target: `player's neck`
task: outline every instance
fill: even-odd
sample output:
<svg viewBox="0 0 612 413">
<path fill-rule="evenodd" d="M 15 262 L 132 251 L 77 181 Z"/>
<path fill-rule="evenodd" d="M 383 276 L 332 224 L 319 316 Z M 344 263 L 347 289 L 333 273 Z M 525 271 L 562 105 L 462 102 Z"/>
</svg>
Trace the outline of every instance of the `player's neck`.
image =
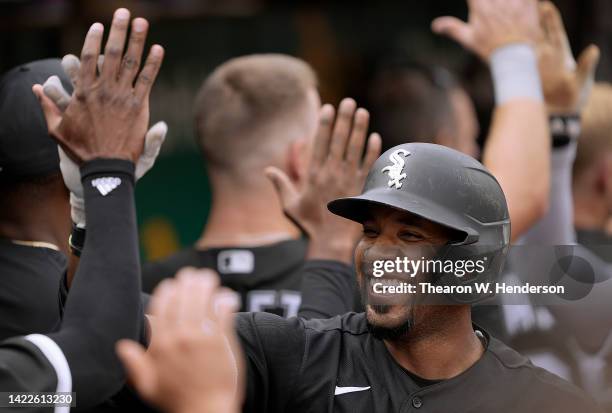
<svg viewBox="0 0 612 413">
<path fill-rule="evenodd" d="M 53 244 L 61 251 L 68 255 L 68 239 L 71 229 L 70 207 L 67 194 L 58 193 L 57 195 L 42 202 L 25 202 L 21 200 L 9 199 L 0 206 L 0 237 L 11 240 L 31 242 L 32 241 Z"/>
<path fill-rule="evenodd" d="M 384 341 L 391 354 L 400 365 L 412 373 L 422 378 L 432 380 L 449 379 L 460 374 L 478 361 L 484 352 L 483 345 L 473 330 L 469 308 L 467 312 L 463 312 L 459 317 L 455 317 L 451 320 L 443 321 L 443 325 L 436 326 L 428 325 L 422 330 L 416 327 L 406 339 L 395 341 Z"/>
<path fill-rule="evenodd" d="M 285 217 L 272 186 L 256 191 L 246 192 L 221 190 L 214 193 L 213 202 L 207 223 L 202 235 L 196 244 L 196 248 L 204 248 L 224 246 L 254 246 L 267 245 L 289 239 L 298 239 L 301 232 Z"/>
</svg>

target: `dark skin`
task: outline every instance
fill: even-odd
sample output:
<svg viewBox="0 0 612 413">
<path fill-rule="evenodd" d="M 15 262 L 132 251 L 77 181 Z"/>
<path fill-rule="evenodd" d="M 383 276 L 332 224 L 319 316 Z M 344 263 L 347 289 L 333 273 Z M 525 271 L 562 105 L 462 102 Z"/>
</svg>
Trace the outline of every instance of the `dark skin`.
<svg viewBox="0 0 612 413">
<path fill-rule="evenodd" d="M 456 376 L 474 364 L 483 354 L 483 346 L 472 329 L 470 305 L 420 305 L 416 304 L 398 305 L 391 305 L 383 312 L 368 304 L 365 309 L 369 324 L 379 327 L 392 328 L 400 326 L 408 320 L 412 320 L 412 326 L 407 333 L 397 339 L 385 340 L 385 344 L 390 353 L 402 367 L 425 379 L 446 379 Z M 445 227 L 414 215 L 388 207 L 379 206 L 371 209 L 369 218 L 363 222 L 363 234 L 355 250 L 355 264 L 359 269 L 365 250 L 375 245 L 382 250 L 386 247 L 438 246 L 459 240 L 462 235 Z M 359 270 L 358 283 L 362 289 L 370 290 L 367 278 Z"/>
<path fill-rule="evenodd" d="M 50 243 L 58 247 L 64 254 L 68 255 L 68 238 L 71 226 L 70 215 L 69 194 L 59 173 L 44 179 L 38 183 L 25 183 L 16 185 L 7 183 L 0 185 L 0 190 L 3 194 L 3 199 L 0 205 L 0 238 L 23 241 L 33 241 Z"/>
<path fill-rule="evenodd" d="M 96 65 L 101 51 L 104 28 L 99 22 L 92 25 L 86 36 L 81 54 L 81 66 L 76 76 L 74 97 L 63 114 L 44 93 L 41 85 L 34 85 L 33 90 L 42 106 L 50 134 L 78 164 L 98 158 L 123 159 L 136 163 L 144 147 L 144 142 L 149 120 L 149 99 L 151 88 L 158 74 L 164 55 L 164 49 L 158 45 L 152 46 L 141 70 L 141 65 L 149 24 L 143 17 L 130 20 L 130 12 L 126 9 L 118 9 L 114 15 L 112 25 L 104 51 L 105 61 L 102 72 L 98 75 Z M 67 280 L 70 286 L 78 261 L 77 257 L 71 256 Z M 131 22 L 129 39 L 125 47 Z M 70 228 L 69 222 L 65 228 Z"/>
<path fill-rule="evenodd" d="M 341 103 L 336 114 L 330 105 L 323 106 L 320 117 L 320 123 L 314 144 L 313 155 L 309 165 L 308 178 L 300 188 L 285 174 L 275 168 L 269 168 L 265 171 L 276 187 L 284 211 L 309 237 L 308 259 L 335 259 L 351 266 L 354 255 L 356 267 L 360 265 L 360 249 L 367 243 L 421 243 L 425 245 L 441 245 L 455 239 L 456 234 L 441 226 L 389 208 L 379 208 L 372 211 L 366 234 L 360 229 L 358 224 L 330 213 L 326 206 L 330 200 L 359 194 L 372 165 L 380 153 L 380 136 L 374 133 L 366 140 L 369 116 L 365 109 L 356 109 L 356 103 L 351 99 L 345 99 Z M 406 305 L 391 309 L 385 314 L 375 314 L 368 308 L 369 323 L 379 323 L 383 326 L 394 327 L 412 317 L 414 326 L 406 336 L 394 341 L 385 341 L 387 348 L 398 363 L 408 370 L 426 379 L 440 379 L 452 377 L 464 371 L 481 357 L 483 349 L 472 328 L 470 306 L 438 306 L 414 306 L 408 313 Z M 355 246 L 359 241 L 360 245 L 355 251 Z"/>
<path fill-rule="evenodd" d="M 77 164 L 98 158 L 126 159 L 135 163 L 143 150 L 145 137 L 149 122 L 149 98 L 151 88 L 159 71 L 165 50 L 159 45 L 152 46 L 142 69 L 140 67 L 149 24 L 144 18 L 137 18 L 131 21 L 131 30 L 126 51 L 124 49 L 130 23 L 130 12 L 125 9 L 118 9 L 115 13 L 104 52 L 105 58 L 102 72 L 97 74 L 97 61 L 101 51 L 104 28 L 99 22 L 92 25 L 85 39 L 81 55 L 81 64 L 77 78 L 74 95 L 64 113 L 44 94 L 41 85 L 34 85 L 33 90 L 41 102 L 49 130 L 52 135 Z"/>
</svg>

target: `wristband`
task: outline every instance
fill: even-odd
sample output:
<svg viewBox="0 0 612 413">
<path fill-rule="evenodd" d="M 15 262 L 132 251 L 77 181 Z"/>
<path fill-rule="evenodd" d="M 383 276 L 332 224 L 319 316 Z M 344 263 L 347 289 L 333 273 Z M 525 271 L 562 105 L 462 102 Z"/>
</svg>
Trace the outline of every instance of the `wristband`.
<svg viewBox="0 0 612 413">
<path fill-rule="evenodd" d="M 82 228 L 73 223 L 71 233 L 69 237 L 69 246 L 72 252 L 75 256 L 80 257 L 84 246 L 85 240 L 86 232 L 85 228 Z"/>
<path fill-rule="evenodd" d="M 581 131 L 581 123 L 579 115 L 549 115 L 549 123 L 552 139 L 552 147 L 555 148 L 563 147 L 578 139 Z"/>
<path fill-rule="evenodd" d="M 500 105 L 514 99 L 523 98 L 532 99 L 539 102 L 543 102 L 542 88 L 538 68 L 536 55 L 532 47 L 525 43 L 515 43 L 495 49 L 491 55 L 490 60 L 490 64 L 495 93 L 495 97 L 496 105 Z"/>
</svg>

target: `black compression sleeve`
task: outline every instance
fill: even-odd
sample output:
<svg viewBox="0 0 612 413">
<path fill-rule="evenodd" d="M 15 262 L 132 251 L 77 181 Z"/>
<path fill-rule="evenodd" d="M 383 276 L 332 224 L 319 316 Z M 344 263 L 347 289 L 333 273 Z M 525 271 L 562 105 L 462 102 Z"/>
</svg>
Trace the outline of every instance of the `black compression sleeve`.
<svg viewBox="0 0 612 413">
<path fill-rule="evenodd" d="M 69 364 L 78 408 L 86 408 L 104 401 L 120 389 L 125 381 L 123 370 L 115 353 L 115 343 L 122 338 L 139 339 L 143 314 L 140 296 L 140 268 L 134 196 L 134 167 L 132 163 L 124 160 L 98 159 L 86 163 L 81 167 L 88 231 L 79 266 L 67 298 L 61 329 L 50 336 L 61 348 Z"/>
<path fill-rule="evenodd" d="M 323 318 L 329 318 L 352 311 L 354 299 L 355 281 L 355 274 L 353 268 L 339 261 L 323 260 L 308 260 L 301 269 L 302 277 L 302 302 L 299 310 L 298 317 L 306 319 Z"/>
</svg>

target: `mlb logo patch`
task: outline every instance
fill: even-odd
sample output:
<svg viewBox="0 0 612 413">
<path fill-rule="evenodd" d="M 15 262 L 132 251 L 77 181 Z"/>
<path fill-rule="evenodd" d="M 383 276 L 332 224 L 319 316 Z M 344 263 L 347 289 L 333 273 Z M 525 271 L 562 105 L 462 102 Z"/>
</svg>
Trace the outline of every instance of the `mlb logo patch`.
<svg viewBox="0 0 612 413">
<path fill-rule="evenodd" d="M 235 249 L 233 250 L 225 250 L 220 252 L 217 259 L 217 266 L 219 273 L 224 273 L 245 274 L 252 273 L 254 269 L 254 255 L 252 251 Z"/>
</svg>

